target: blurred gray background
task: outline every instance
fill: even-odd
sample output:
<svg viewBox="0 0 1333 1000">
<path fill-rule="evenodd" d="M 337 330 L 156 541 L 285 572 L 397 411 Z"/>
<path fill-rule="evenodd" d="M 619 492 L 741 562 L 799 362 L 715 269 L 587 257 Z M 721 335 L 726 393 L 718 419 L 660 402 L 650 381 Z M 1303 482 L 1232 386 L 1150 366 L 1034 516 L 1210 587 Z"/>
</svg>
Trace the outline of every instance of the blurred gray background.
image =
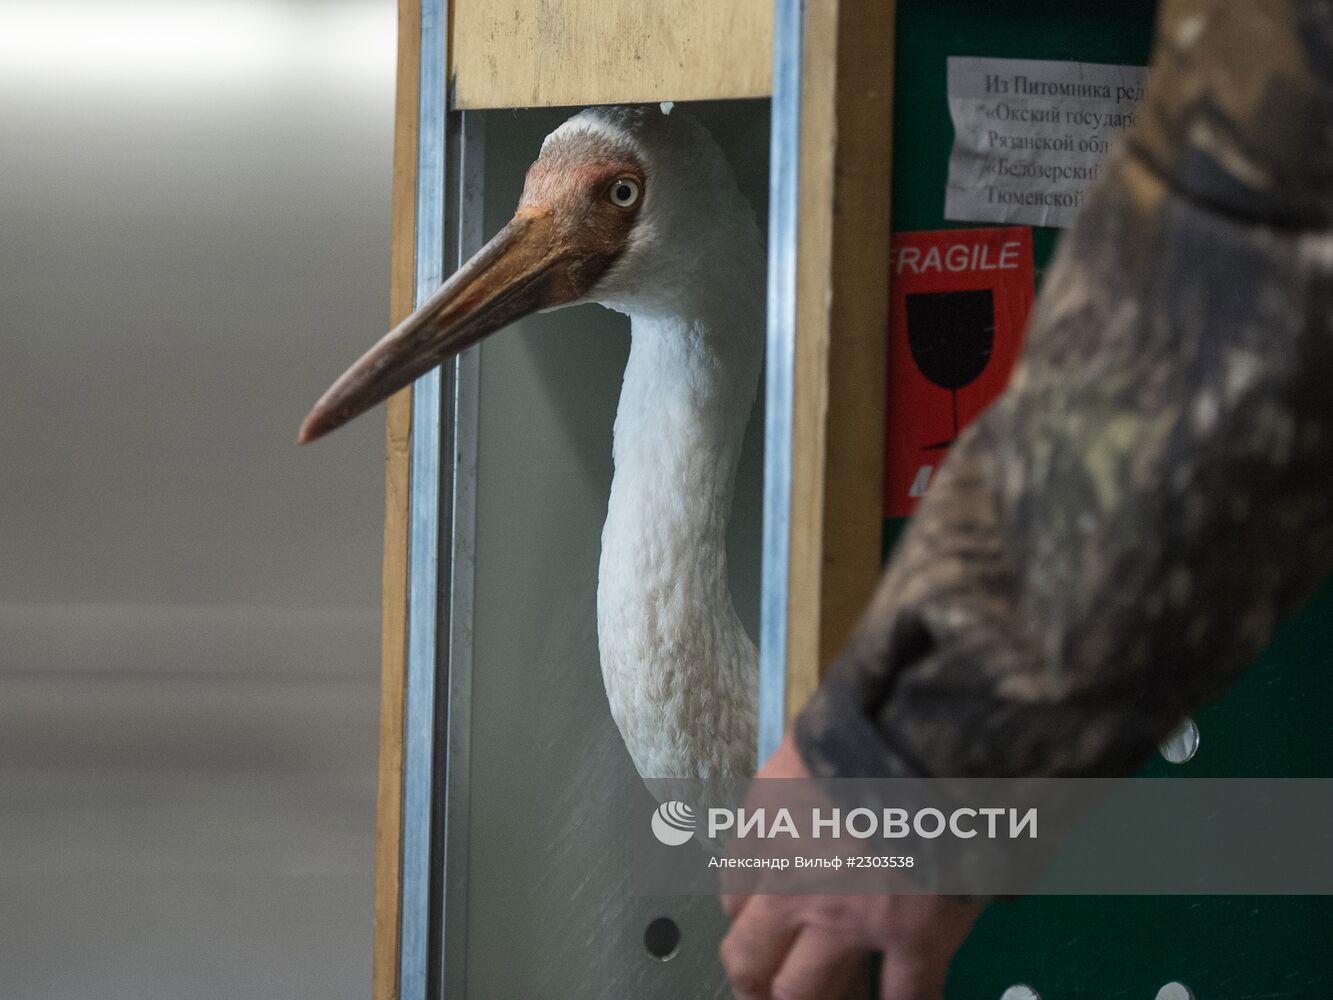
<svg viewBox="0 0 1333 1000">
<path fill-rule="evenodd" d="M 369 994 L 383 424 L 378 414 L 305 451 L 292 444 L 301 416 L 325 385 L 386 326 L 394 32 L 394 0 L 0 0 L 0 659 L 0 998 L 363 998 Z"/>
</svg>

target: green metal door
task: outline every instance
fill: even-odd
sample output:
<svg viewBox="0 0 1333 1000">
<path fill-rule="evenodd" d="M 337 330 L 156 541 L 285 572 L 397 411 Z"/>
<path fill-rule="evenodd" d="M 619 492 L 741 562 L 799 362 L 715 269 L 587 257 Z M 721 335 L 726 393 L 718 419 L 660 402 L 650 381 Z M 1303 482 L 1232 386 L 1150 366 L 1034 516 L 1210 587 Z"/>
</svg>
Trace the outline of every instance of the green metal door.
<svg viewBox="0 0 1333 1000">
<path fill-rule="evenodd" d="M 992 905 L 952 964 L 948 1000 L 998 1000 L 1010 985 L 1027 984 L 1045 1000 L 1107 999 L 1152 1000 L 1164 983 L 1181 982 L 1200 1000 L 1333 998 L 1333 899 L 1325 897 L 1034 897 Z M 1101 4 L 1040 0 L 1000 3 L 984 0 L 899 0 L 895 89 L 893 228 L 898 233 L 974 225 L 944 220 L 945 187 L 953 131 L 946 96 L 946 59 L 952 55 L 1147 65 L 1156 4 L 1140 0 Z M 1333 729 L 1328 722 L 1333 693 L 1333 585 L 1328 585 L 1283 628 L 1271 647 L 1224 698 L 1198 713 L 1199 748 L 1186 764 L 1152 760 L 1142 772 L 1145 776 L 1254 777 L 1333 777 Z M 1060 230 L 1035 228 L 1032 234 L 1038 286 Z M 886 541 L 891 546 L 903 521 L 886 521 Z"/>
</svg>

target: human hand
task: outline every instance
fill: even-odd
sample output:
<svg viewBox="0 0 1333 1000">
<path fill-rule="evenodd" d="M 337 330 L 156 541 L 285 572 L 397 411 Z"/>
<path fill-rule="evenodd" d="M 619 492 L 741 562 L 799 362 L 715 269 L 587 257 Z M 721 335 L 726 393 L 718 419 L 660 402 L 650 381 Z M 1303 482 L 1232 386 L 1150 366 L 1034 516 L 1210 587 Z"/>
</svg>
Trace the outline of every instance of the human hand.
<svg viewBox="0 0 1333 1000">
<path fill-rule="evenodd" d="M 884 953 L 879 995 L 885 1000 L 940 1000 L 949 962 L 969 932 L 982 905 L 949 897 L 925 895 L 767 895 L 723 896 L 723 906 L 733 924 L 721 946 L 721 958 L 738 1000 L 821 1000 L 837 996 L 851 985 L 869 952 Z M 789 734 L 756 777 L 763 778 L 810 778 L 810 773 Z"/>
</svg>

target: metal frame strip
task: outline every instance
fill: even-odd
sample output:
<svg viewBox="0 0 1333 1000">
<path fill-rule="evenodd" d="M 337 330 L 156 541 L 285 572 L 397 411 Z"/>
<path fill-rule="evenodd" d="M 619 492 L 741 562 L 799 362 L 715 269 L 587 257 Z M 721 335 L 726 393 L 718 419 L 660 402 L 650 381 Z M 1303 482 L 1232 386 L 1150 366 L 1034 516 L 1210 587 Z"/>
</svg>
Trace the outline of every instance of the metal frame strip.
<svg viewBox="0 0 1333 1000">
<path fill-rule="evenodd" d="M 438 902 L 441 920 L 438 942 L 441 955 L 440 997 L 464 997 L 465 986 L 471 746 L 471 725 L 477 476 L 477 438 L 481 348 L 478 344 L 457 358 L 454 369 L 451 538 L 452 550 L 449 583 L 448 689 L 444 739 L 445 754 L 439 773 L 443 773 L 443 896 Z M 459 265 L 483 245 L 485 122 L 482 112 L 459 112 L 456 234 Z"/>
<path fill-rule="evenodd" d="M 799 171 L 801 131 L 801 81 L 805 0 L 776 0 L 775 7 L 770 139 L 770 197 L 768 255 L 765 451 L 763 515 L 758 756 L 762 763 L 778 747 L 786 727 L 787 642 L 792 480 L 793 388 L 796 333 L 796 299 Z"/>
<path fill-rule="evenodd" d="M 452 364 L 426 374 L 414 384 L 410 479 L 407 656 L 404 719 L 399 1000 L 427 1000 L 431 976 L 432 842 L 434 836 L 433 775 L 436 739 L 436 671 L 442 628 L 447 635 L 447 618 L 442 621 L 439 582 L 452 554 L 440 534 L 442 501 L 449 494 L 440 458 L 450 428 L 441 405 L 453 386 Z M 445 86 L 446 0 L 421 0 L 416 262 L 414 302 L 418 307 L 442 279 L 445 250 L 444 210 L 447 120 Z"/>
<path fill-rule="evenodd" d="M 405 684 L 399 1000 L 431 1000 L 464 993 L 469 759 L 477 414 L 479 356 L 475 348 L 418 380 L 414 385 L 409 528 L 407 679 Z M 415 295 L 418 307 L 442 282 L 446 268 L 452 269 L 481 244 L 483 131 L 481 115 L 450 111 L 446 100 L 448 0 L 422 0 Z"/>
</svg>

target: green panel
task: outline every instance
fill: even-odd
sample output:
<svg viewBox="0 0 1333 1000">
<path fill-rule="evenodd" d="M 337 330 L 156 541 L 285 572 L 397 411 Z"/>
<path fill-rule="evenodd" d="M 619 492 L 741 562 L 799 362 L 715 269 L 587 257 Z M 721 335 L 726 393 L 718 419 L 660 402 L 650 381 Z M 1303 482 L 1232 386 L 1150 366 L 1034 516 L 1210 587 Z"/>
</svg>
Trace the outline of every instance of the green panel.
<svg viewBox="0 0 1333 1000">
<path fill-rule="evenodd" d="M 898 21 L 895 78 L 893 225 L 895 232 L 986 226 L 993 224 L 947 222 L 943 217 L 947 167 L 953 136 L 946 95 L 946 61 L 949 56 L 985 56 L 1145 65 L 1147 61 L 1156 4 L 1153 0 L 1126 0 L 1104 4 L 1034 0 L 1000 3 L 977 0 L 900 0 Z M 1034 228 L 1034 255 L 1039 277 L 1051 254 L 1059 229 Z"/>
<path fill-rule="evenodd" d="M 992 905 L 955 961 L 948 984 L 948 1000 L 997 1000 L 1008 985 L 1027 982 L 1046 1000 L 1109 998 L 1153 1000 L 1160 985 L 1175 979 L 1189 986 L 1199 1000 L 1333 998 L 1332 899 L 1321 897 L 1035 897 Z M 942 218 L 952 128 L 946 100 L 946 59 L 953 55 L 1072 60 L 1143 65 L 1147 62 L 1156 3 L 1139 0 L 1100 4 L 1035 0 L 1001 3 L 972 0 L 900 0 L 897 45 L 893 204 L 895 232 L 972 226 Z M 1201 747 L 1192 762 L 1175 767 L 1158 758 L 1144 767 L 1143 775 L 1333 777 L 1333 728 L 1328 722 L 1333 698 L 1333 585 L 1328 585 L 1287 624 L 1270 648 L 1223 699 L 1197 713 Z M 1049 261 L 1059 230 L 1036 228 L 1033 241 L 1039 282 Z M 886 522 L 886 549 L 898 538 L 903 521 Z"/>
</svg>

